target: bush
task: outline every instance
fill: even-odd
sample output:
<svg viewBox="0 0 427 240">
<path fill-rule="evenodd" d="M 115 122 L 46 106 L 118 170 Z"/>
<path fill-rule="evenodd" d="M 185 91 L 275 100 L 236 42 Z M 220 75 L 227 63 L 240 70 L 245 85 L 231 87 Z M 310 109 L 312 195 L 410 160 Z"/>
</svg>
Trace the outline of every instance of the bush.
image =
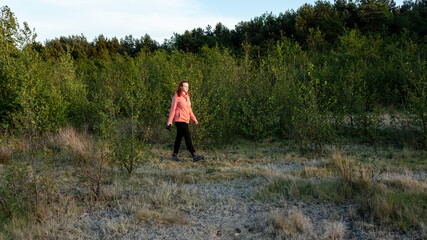
<svg viewBox="0 0 427 240">
<path fill-rule="evenodd" d="M 132 120 L 130 120 L 130 123 L 126 122 L 119 128 L 115 134 L 112 139 L 112 161 L 118 165 L 118 166 L 126 171 L 130 174 L 143 162 L 142 151 L 145 145 L 145 139 L 140 140 L 136 135 L 138 131 Z M 146 136 L 141 136 L 143 138 Z"/>
<path fill-rule="evenodd" d="M 308 68 L 308 80 L 294 85 L 293 93 L 294 93 L 292 117 L 292 121 L 294 136 L 295 139 L 299 144 L 301 148 L 307 148 L 316 152 L 322 149 L 324 145 L 331 141 L 334 134 L 333 133 L 330 121 L 328 118 L 329 114 L 328 105 L 329 101 L 324 99 L 322 89 L 325 88 L 327 83 L 320 80 L 316 77 L 312 64 L 310 64 Z"/>
<path fill-rule="evenodd" d="M 18 162 L 13 162 L 6 167 L 3 174 L 4 177 L 1 182 L 0 201 L 1 214 L 0 219 L 4 220 L 11 217 L 16 214 L 24 214 L 33 209 L 34 207 L 34 203 L 31 198 L 32 193 L 30 181 L 31 171 L 26 165 Z"/>
<path fill-rule="evenodd" d="M 44 162 L 36 165 L 31 165 L 25 162 L 21 162 L 14 159 L 5 167 L 2 174 L 3 176 L 0 180 L 0 220 L 5 220 L 15 216 L 24 216 L 30 212 L 36 214 L 39 208 L 40 208 L 51 203 L 55 198 L 58 191 L 58 187 L 61 182 L 62 177 L 58 176 L 48 154 L 43 154 Z M 36 215 L 37 219 L 43 216 Z"/>
</svg>

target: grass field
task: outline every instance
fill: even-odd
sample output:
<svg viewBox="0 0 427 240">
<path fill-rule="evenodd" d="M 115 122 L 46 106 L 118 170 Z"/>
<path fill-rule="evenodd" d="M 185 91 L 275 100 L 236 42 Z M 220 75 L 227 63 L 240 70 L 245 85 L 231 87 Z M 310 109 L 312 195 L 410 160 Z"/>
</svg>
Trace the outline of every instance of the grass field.
<svg viewBox="0 0 427 240">
<path fill-rule="evenodd" d="M 284 239 L 361 239 L 374 238 L 385 239 L 400 238 L 419 239 L 427 237 L 427 164 L 425 151 L 385 146 L 344 145 L 339 149 L 331 146 L 321 153 L 313 154 L 302 154 L 291 142 L 269 139 L 256 143 L 242 140 L 224 147 L 199 149 L 206 159 L 193 164 L 187 150 L 183 147 L 180 153 L 181 162 L 171 162 L 171 144 L 160 144 L 147 147 L 142 155 L 144 162 L 130 175 L 111 165 L 105 166 L 99 194 L 96 198 L 91 190 L 90 179 L 81 174 L 83 170 L 71 163 L 75 160 L 65 147 L 54 148 L 50 163 L 54 162 L 54 169 L 43 170 L 46 177 L 37 179 L 38 183 L 51 177 L 52 192 L 40 187 L 40 198 L 35 206 L 24 213 L 16 211 L 3 221 L 0 230 L 0 239 Z M 1 168 L 2 183 L 6 183 L 12 166 L 18 157 L 10 152 L 6 146 L 1 151 L 3 164 Z M 5 191 L 13 188 L 3 185 L 2 205 L 6 204 Z M 32 180 L 30 173 L 27 180 L 14 179 L 16 183 Z M 26 206 L 22 199 L 12 206 Z M 23 195 L 26 188 L 19 188 Z"/>
</svg>

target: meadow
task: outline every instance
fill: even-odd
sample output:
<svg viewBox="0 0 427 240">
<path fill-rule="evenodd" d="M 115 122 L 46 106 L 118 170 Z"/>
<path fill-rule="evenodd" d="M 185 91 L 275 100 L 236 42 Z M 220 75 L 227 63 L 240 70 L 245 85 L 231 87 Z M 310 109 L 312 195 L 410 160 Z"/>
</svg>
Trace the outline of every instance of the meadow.
<svg viewBox="0 0 427 240">
<path fill-rule="evenodd" d="M 0 233 L 1 239 L 253 239 L 355 239 L 378 238 L 382 239 L 403 238 L 418 239 L 426 237 L 427 171 L 426 154 L 425 150 L 356 144 L 345 144 L 340 147 L 327 146 L 322 153 L 302 153 L 294 142 L 270 138 L 257 143 L 243 140 L 215 148 L 204 147 L 201 151 L 207 158 L 194 164 L 185 148 L 181 149 L 181 162 L 171 161 L 171 143 L 152 145 L 139 154 L 143 162 L 130 174 L 103 154 L 100 145 L 95 149 L 89 135 L 68 128 L 55 135 L 47 137 L 42 148 L 34 151 L 34 159 L 47 159 L 33 166 L 10 160 L 19 154 L 30 162 L 26 144 L 20 144 L 14 153 L 7 147 L 2 147 L 1 153 L 3 164 L 10 161 L 8 165 L 1 165 L 1 180 L 8 183 L 2 193 L 2 205 L 8 204 L 10 219 L 3 223 Z"/>
</svg>

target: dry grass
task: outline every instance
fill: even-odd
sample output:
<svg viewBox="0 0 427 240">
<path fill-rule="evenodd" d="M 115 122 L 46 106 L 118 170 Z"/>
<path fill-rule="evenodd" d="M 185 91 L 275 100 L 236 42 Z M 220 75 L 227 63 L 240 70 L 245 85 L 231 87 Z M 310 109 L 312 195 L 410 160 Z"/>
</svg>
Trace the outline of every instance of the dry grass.
<svg viewBox="0 0 427 240">
<path fill-rule="evenodd" d="M 156 187 L 149 193 L 147 198 L 149 203 L 156 209 L 171 207 L 173 207 L 179 204 L 191 204 L 193 200 L 191 196 L 195 196 L 195 193 L 189 190 L 185 187 L 172 183 L 163 182 L 158 186 Z"/>
<path fill-rule="evenodd" d="M 2 143 L 0 146 L 0 164 L 8 164 L 11 159 L 13 150 L 11 146 L 10 145 L 6 145 Z"/>
<path fill-rule="evenodd" d="M 167 171 L 169 175 L 174 182 L 186 184 L 190 184 L 198 182 L 208 182 L 217 181 L 221 182 L 225 181 L 229 181 L 237 179 L 251 179 L 256 178 L 262 176 L 268 176 L 273 173 L 271 173 L 270 169 L 262 169 L 254 167 L 245 167 L 236 166 L 232 167 L 211 167 L 209 168 L 188 170 L 182 169 L 171 169 Z M 275 170 L 276 175 L 283 174 L 283 171 Z"/>
<path fill-rule="evenodd" d="M 373 165 L 380 168 L 385 168 L 389 171 L 398 172 L 404 172 L 407 168 L 415 172 L 423 171 L 423 172 L 427 171 L 427 165 L 425 160 L 427 151 L 425 150 L 411 148 L 405 147 L 401 148 L 397 148 L 390 146 L 379 146 L 377 145 L 373 146 L 352 144 L 344 146 L 340 149 L 346 156 L 350 156 L 353 158 L 361 160 L 366 165 Z"/>
<path fill-rule="evenodd" d="M 2 239 L 35 239 L 33 228 L 34 225 L 29 223 L 26 219 L 22 218 L 14 217 L 8 223 L 3 225 L 2 234 L 4 238 Z"/>
<path fill-rule="evenodd" d="M 188 184 L 195 183 L 197 178 L 195 173 L 196 171 L 187 170 L 183 169 L 170 169 L 165 175 L 170 177 L 175 183 Z"/>
<path fill-rule="evenodd" d="M 392 176 L 383 178 L 383 182 L 390 187 L 400 189 L 405 191 L 422 192 L 427 193 L 427 182 L 424 182 L 414 178 L 408 173 L 404 175 L 399 175 L 394 177 Z"/>
<path fill-rule="evenodd" d="M 119 219 L 114 219 L 109 221 L 104 224 L 100 230 L 101 234 L 104 236 L 106 236 L 105 239 L 115 239 L 120 238 L 121 235 L 126 233 L 132 229 L 134 225 L 133 221 L 131 219 L 127 218 L 117 218 Z"/>
<path fill-rule="evenodd" d="M 93 149 L 93 145 L 92 145 L 88 136 L 84 134 L 78 133 L 74 128 L 70 127 L 66 127 L 59 132 L 59 136 L 58 140 L 65 150 L 70 150 L 74 153 L 87 159 L 91 158 L 94 152 Z"/>
<path fill-rule="evenodd" d="M 61 143 L 65 149 L 69 150 L 74 157 L 72 164 L 77 173 L 82 180 L 82 183 L 86 186 L 94 200 L 100 200 L 102 197 L 102 182 L 110 176 L 107 172 L 111 166 L 111 161 L 110 152 L 106 144 L 102 142 L 97 142 L 91 141 L 87 135 L 79 133 L 71 127 L 68 127 L 61 130 L 59 134 L 59 138 Z"/>
<path fill-rule="evenodd" d="M 399 175 L 392 180 L 387 180 L 381 179 L 381 173 L 372 167 L 367 167 L 361 163 L 347 157 L 343 157 L 339 152 L 335 152 L 332 157 L 332 167 L 342 181 L 343 185 L 343 189 L 345 193 L 360 204 L 361 212 L 365 212 L 365 217 L 370 216 L 378 223 L 386 224 L 396 229 L 420 228 L 420 224 L 427 221 L 427 212 L 425 208 L 426 200 L 426 184 L 407 175 L 405 176 Z"/>
<path fill-rule="evenodd" d="M 65 150 L 71 151 L 71 154 L 73 154 L 81 160 L 84 161 L 99 161 L 103 155 L 107 155 L 111 152 L 104 143 L 91 140 L 90 136 L 84 133 L 77 132 L 74 128 L 70 127 L 66 127 L 60 131 L 56 139 L 63 148 Z"/>
<path fill-rule="evenodd" d="M 337 151 L 333 153 L 332 159 L 326 167 L 322 167 L 325 162 L 331 160 L 317 159 L 283 151 L 281 143 L 265 143 L 255 144 L 246 142 L 238 146 L 228 146 L 224 149 L 200 151 L 207 157 L 204 161 L 193 163 L 187 151 L 182 149 L 182 162 L 177 163 L 170 160 L 171 145 L 155 145 L 144 154 L 148 154 L 148 161 L 129 176 L 115 169 L 111 170 L 111 179 L 101 182 L 103 197 L 97 202 L 89 201 L 89 192 L 82 184 L 82 180 L 75 171 L 66 179 L 66 183 L 61 185 L 61 192 L 57 202 L 37 208 L 36 219 L 31 216 L 29 221 L 13 219 L 0 232 L 0 239 L 96 239 L 102 237 L 106 239 L 123 238 L 127 233 L 152 226 L 188 225 L 198 221 L 197 215 L 214 203 L 197 192 L 198 183 L 207 183 L 220 184 L 233 182 L 240 183 L 250 178 L 250 187 L 266 184 L 272 185 L 261 195 L 272 195 L 266 200 L 273 204 L 284 201 L 302 201 L 306 203 L 324 201 L 331 203 L 338 203 L 350 204 L 346 194 L 340 193 L 342 181 L 359 186 L 372 186 L 372 169 L 358 163 L 361 158 L 346 156 Z M 317 238 L 330 239 L 343 239 L 346 233 L 346 228 L 344 222 L 324 221 L 320 228 L 317 224 L 315 234 L 312 219 L 317 217 L 306 216 L 299 210 L 281 211 L 277 210 L 267 213 L 267 233 L 274 234 L 276 238 L 309 239 Z M 96 145 L 88 135 L 66 127 L 58 136 L 52 136 L 48 138 L 52 145 L 57 144 L 68 151 L 62 151 L 59 155 L 67 159 L 74 159 L 79 156 L 83 159 L 95 158 L 99 152 L 109 152 Z M 393 206 L 390 196 L 400 201 L 399 196 L 389 195 L 379 195 L 365 212 L 365 216 L 360 216 L 360 196 L 365 196 L 362 191 L 350 189 L 355 192 L 351 207 L 344 207 L 343 215 L 354 221 L 363 221 L 365 217 L 391 218 L 382 222 L 388 223 L 393 221 L 394 213 L 399 205 Z M 426 182 L 421 179 L 413 178 L 409 172 L 406 176 L 399 175 L 386 179 L 376 187 L 381 193 L 395 189 L 408 192 L 426 193 Z M 220 202 L 218 208 L 224 204 L 235 209 L 246 200 L 235 197 L 224 197 Z M 425 238 L 427 227 L 423 221 L 410 220 L 417 224 L 417 230 Z M 60 170 L 70 169 L 70 161 L 58 161 Z M 407 209 L 397 213 L 404 215 L 409 213 L 410 203 Z M 262 199 L 260 204 L 271 205 Z M 370 211 L 378 211 L 370 215 Z"/>
<path fill-rule="evenodd" d="M 284 151 L 289 147 L 280 142 L 271 142 L 267 140 L 255 143 L 250 141 L 242 140 L 240 143 L 232 144 L 226 146 L 220 149 L 207 149 L 201 150 L 196 149 L 201 154 L 205 155 L 205 160 L 195 164 L 191 161 L 191 157 L 186 148 L 182 145 L 179 156 L 182 162 L 176 163 L 171 162 L 172 151 L 173 147 L 169 144 L 157 145 L 151 146 L 153 147 L 146 152 L 149 156 L 149 162 L 158 165 L 160 168 L 165 167 L 177 167 L 177 166 L 191 169 L 197 166 L 212 167 L 220 168 L 223 167 L 250 167 L 254 165 L 265 165 L 271 163 L 273 164 L 278 162 L 285 163 L 297 163 L 306 161 L 307 159 L 294 152 L 288 152 Z"/>
<path fill-rule="evenodd" d="M 271 213 L 268 220 L 267 224 L 272 226 L 275 229 L 279 231 L 279 234 L 282 234 L 287 237 L 298 237 L 311 238 L 313 235 L 313 226 L 311 222 L 310 218 L 306 217 L 302 212 L 295 210 L 289 210 L 286 214 L 280 210 L 276 210 Z"/>
<path fill-rule="evenodd" d="M 350 186 L 354 186 L 356 185 L 364 189 L 371 187 L 372 182 L 374 179 L 374 171 L 370 168 L 365 167 L 361 164 L 355 162 L 352 158 L 343 156 L 340 151 L 335 151 L 332 155 L 332 160 L 330 164 L 333 170 L 335 170 L 340 178 L 342 179 L 344 183 Z"/>
<path fill-rule="evenodd" d="M 156 220 L 160 218 L 160 213 L 157 211 L 152 210 L 148 208 L 144 208 L 140 210 L 136 213 L 136 218 L 138 222 L 138 223 L 145 222 L 143 223 L 148 222 L 154 220 Z"/>
<path fill-rule="evenodd" d="M 378 191 L 366 204 L 365 208 L 369 210 L 370 214 L 380 223 L 386 224 L 396 229 L 421 229 L 423 224 L 427 223 L 427 209 L 425 208 L 427 201 L 426 194 L 418 192 L 395 190 Z"/>
<path fill-rule="evenodd" d="M 161 224 L 171 225 L 175 224 L 182 225 L 187 225 L 192 223 L 191 218 L 186 214 L 178 211 L 174 209 L 165 209 L 161 215 L 159 222 Z"/>
<path fill-rule="evenodd" d="M 191 224 L 191 220 L 187 214 L 182 210 L 192 208 L 192 206 L 200 204 L 199 194 L 178 183 L 170 182 L 170 173 L 165 173 L 165 170 L 148 168 L 142 171 L 141 169 L 135 174 L 125 181 L 119 177 L 114 180 L 111 184 L 105 187 L 105 191 L 110 195 L 112 200 L 108 201 L 116 210 L 124 215 L 134 216 L 134 227 L 147 224 L 170 225 L 176 224 L 181 225 Z"/>
<path fill-rule="evenodd" d="M 166 208 L 161 211 L 144 208 L 140 210 L 137 214 L 137 219 L 138 223 L 153 223 L 161 225 L 187 225 L 192 223 L 192 221 L 188 214 L 178 211 L 175 209 L 170 208 Z"/>
<path fill-rule="evenodd" d="M 72 198 L 68 196 L 62 196 L 57 199 L 57 202 L 49 205 L 42 205 L 37 208 L 35 214 L 38 219 L 28 219 L 21 217 L 15 217 L 3 225 L 3 230 L 0 234 L 0 239 L 73 239 L 79 236 L 74 233 L 76 219 L 82 214 L 83 210 L 79 207 L 77 202 Z"/>
<path fill-rule="evenodd" d="M 325 168 L 321 168 L 309 166 L 305 167 L 297 174 L 301 177 L 308 178 L 322 178 L 329 177 L 332 175 L 330 171 L 329 170 Z"/>
<path fill-rule="evenodd" d="M 341 239 L 344 237 L 345 231 L 345 225 L 343 222 L 331 221 L 324 221 L 323 223 L 323 227 L 324 233 L 322 237 L 324 239 L 330 239 L 334 240 Z"/>
</svg>

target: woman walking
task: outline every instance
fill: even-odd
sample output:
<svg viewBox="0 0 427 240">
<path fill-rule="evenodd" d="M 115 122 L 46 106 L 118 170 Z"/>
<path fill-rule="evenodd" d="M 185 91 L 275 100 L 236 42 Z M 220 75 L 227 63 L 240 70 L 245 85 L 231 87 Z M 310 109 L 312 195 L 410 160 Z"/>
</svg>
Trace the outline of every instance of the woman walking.
<svg viewBox="0 0 427 240">
<path fill-rule="evenodd" d="M 189 85 L 187 81 L 182 81 L 178 86 L 175 94 L 174 94 L 169 115 L 167 126 L 166 128 L 170 131 L 171 129 L 172 122 L 174 122 L 177 128 L 177 134 L 176 139 L 174 145 L 174 151 L 172 157 L 173 161 L 179 161 L 178 154 L 182 139 L 184 136 L 186 146 L 192 155 L 194 163 L 195 162 L 205 158 L 201 155 L 197 155 L 194 149 L 192 142 L 188 124 L 189 124 L 190 118 L 197 126 L 198 122 L 192 111 L 191 107 L 190 96 L 188 92 L 189 88 Z"/>
</svg>

